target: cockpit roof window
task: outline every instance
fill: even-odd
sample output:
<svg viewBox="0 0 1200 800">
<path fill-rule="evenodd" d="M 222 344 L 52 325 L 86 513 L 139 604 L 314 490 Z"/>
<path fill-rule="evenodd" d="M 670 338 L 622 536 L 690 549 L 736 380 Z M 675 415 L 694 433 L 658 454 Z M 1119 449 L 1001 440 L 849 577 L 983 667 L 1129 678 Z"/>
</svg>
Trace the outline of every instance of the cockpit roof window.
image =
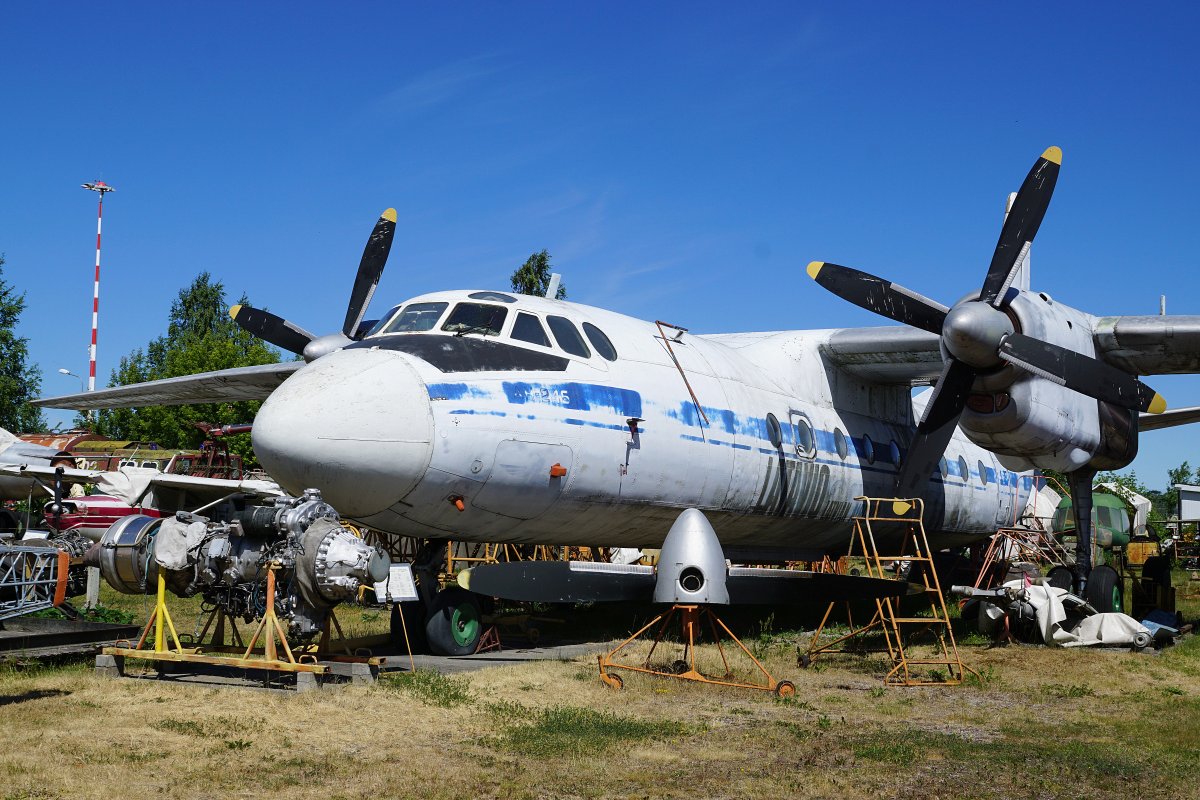
<svg viewBox="0 0 1200 800">
<path fill-rule="evenodd" d="M 512 339 L 528 342 L 549 348 L 551 343 L 541 323 L 535 315 L 519 311 L 510 334 Z"/>
<path fill-rule="evenodd" d="M 389 321 L 394 317 L 401 307 L 399 305 L 394 307 L 384 315 L 364 334 L 364 338 L 381 332 Z"/>
<path fill-rule="evenodd" d="M 481 291 L 469 294 L 468 297 L 475 300 L 486 300 L 496 302 L 512 303 L 516 302 L 516 298 L 510 295 L 498 292 L 490 291 Z"/>
<path fill-rule="evenodd" d="M 499 334 L 507 315 L 507 309 L 501 306 L 477 303 L 458 303 L 450 313 L 441 329 L 458 335 L 479 334 L 486 336 L 495 336 Z"/>
<path fill-rule="evenodd" d="M 400 333 L 425 332 L 433 329 L 442 314 L 449 305 L 445 302 L 426 302 L 410 304 L 398 315 L 382 329 L 382 333 Z"/>
<path fill-rule="evenodd" d="M 617 360 L 617 352 L 606 334 L 596 326 L 588 322 L 584 322 L 582 326 L 585 334 L 598 354 L 610 362 Z"/>
<path fill-rule="evenodd" d="M 575 326 L 569 319 L 559 316 L 547 316 L 546 320 L 557 343 L 567 353 L 584 358 L 589 358 L 591 353 Z"/>
</svg>

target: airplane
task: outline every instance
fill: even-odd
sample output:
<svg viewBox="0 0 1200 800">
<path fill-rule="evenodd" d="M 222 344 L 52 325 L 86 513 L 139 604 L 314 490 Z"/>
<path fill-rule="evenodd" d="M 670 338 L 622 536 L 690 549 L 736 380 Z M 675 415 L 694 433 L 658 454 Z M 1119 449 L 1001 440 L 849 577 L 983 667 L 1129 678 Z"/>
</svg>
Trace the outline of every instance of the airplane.
<svg viewBox="0 0 1200 800">
<path fill-rule="evenodd" d="M 1014 520 L 1032 491 L 1036 467 L 1068 471 L 1077 490 L 1099 469 L 1117 469 L 1134 459 L 1141 421 L 1166 404 L 1134 375 L 1200 372 L 1200 316 L 1092 316 L 1029 288 L 1027 256 L 1057 180 L 1062 151 L 1051 147 L 1037 160 L 1011 205 L 981 291 L 949 307 L 866 273 L 819 261 L 807 270 L 823 288 L 897 322 L 899 326 L 702 335 L 575 302 L 489 290 L 435 291 L 395 305 L 377 320 L 363 321 L 397 228 L 394 209 L 381 215 L 364 251 L 341 331 L 319 337 L 276 315 L 242 305 L 230 310 L 239 325 L 303 360 L 200 374 L 40 400 L 38 406 L 86 409 L 264 399 L 251 433 L 255 452 L 269 474 L 293 495 L 313 487 L 345 517 L 385 533 L 471 541 L 655 547 L 684 508 L 698 508 L 711 522 L 729 559 L 745 562 L 813 560 L 846 547 L 859 496 L 923 497 L 930 540 L 939 549 L 977 543 Z M 467 653 L 474 643 L 453 637 L 455 621 L 477 613 L 476 598 L 461 589 L 424 581 L 429 642 L 437 652 Z M 1157 416 L 1157 428 L 1195 420 L 1195 408 Z M 1087 580 L 1089 565 L 1081 550 L 1079 584 Z M 934 390 L 914 397 L 913 386 L 932 384 Z"/>
</svg>

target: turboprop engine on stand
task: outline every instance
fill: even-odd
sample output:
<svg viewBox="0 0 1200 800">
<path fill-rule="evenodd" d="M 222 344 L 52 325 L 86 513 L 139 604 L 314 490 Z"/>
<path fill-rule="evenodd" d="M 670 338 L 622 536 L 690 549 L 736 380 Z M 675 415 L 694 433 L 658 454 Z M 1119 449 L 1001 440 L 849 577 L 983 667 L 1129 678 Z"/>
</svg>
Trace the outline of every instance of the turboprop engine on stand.
<svg viewBox="0 0 1200 800">
<path fill-rule="evenodd" d="M 265 612 L 265 584 L 270 564 L 276 564 L 276 614 L 289 623 L 289 635 L 303 640 L 321 632 L 330 610 L 340 602 L 357 598 L 359 588 L 387 579 L 390 563 L 387 554 L 363 541 L 352 529 L 342 524 L 336 510 L 322 500 L 318 490 L 307 490 L 301 498 L 281 497 L 272 505 L 235 507 L 231 502 L 217 507 L 209 518 L 185 511 L 164 519 L 132 514 L 114 522 L 88 554 L 88 565 L 99 566 L 106 581 L 118 591 L 130 594 L 154 594 L 161 573 L 168 589 L 180 597 L 202 596 L 208 604 L 222 607 L 228 614 L 250 621 Z"/>
</svg>

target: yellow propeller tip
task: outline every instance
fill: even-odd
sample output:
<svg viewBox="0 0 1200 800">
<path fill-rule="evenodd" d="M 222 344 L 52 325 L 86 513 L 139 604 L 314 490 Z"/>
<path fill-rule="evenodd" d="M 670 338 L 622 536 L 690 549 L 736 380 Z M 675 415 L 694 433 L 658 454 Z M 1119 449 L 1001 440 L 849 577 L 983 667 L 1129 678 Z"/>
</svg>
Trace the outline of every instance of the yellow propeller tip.
<svg viewBox="0 0 1200 800">
<path fill-rule="evenodd" d="M 1167 408 L 1167 404 L 1165 400 L 1161 395 L 1156 393 L 1148 408 L 1148 412 L 1154 414 L 1159 414 L 1164 412 Z"/>
<path fill-rule="evenodd" d="M 229 314 L 232 319 L 236 319 L 236 318 L 242 307 L 242 304 L 236 304 L 229 308 Z"/>
<path fill-rule="evenodd" d="M 810 277 L 815 280 L 824 265 L 825 262 L 813 261 L 807 267 L 807 272 Z"/>
<path fill-rule="evenodd" d="M 397 223 L 397 211 L 393 208 L 388 208 L 382 213 L 381 218 L 393 223 Z"/>
<path fill-rule="evenodd" d="M 459 572 L 456 579 L 459 586 L 463 589 L 469 591 L 470 589 L 470 577 L 471 569 L 466 569 Z"/>
<path fill-rule="evenodd" d="M 1051 146 L 1044 151 L 1041 157 L 1060 166 L 1062 162 L 1062 150 L 1056 146 Z"/>
</svg>

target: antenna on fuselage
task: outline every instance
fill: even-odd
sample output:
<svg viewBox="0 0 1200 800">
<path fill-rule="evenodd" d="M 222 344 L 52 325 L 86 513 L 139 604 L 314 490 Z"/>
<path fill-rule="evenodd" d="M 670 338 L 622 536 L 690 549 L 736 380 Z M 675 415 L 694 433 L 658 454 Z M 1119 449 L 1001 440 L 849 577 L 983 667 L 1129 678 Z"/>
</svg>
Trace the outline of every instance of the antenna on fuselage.
<svg viewBox="0 0 1200 800">
<path fill-rule="evenodd" d="M 552 273 L 550 279 L 546 292 L 544 296 L 549 299 L 557 299 L 557 294 L 561 281 L 561 275 L 558 273 Z"/>
</svg>

